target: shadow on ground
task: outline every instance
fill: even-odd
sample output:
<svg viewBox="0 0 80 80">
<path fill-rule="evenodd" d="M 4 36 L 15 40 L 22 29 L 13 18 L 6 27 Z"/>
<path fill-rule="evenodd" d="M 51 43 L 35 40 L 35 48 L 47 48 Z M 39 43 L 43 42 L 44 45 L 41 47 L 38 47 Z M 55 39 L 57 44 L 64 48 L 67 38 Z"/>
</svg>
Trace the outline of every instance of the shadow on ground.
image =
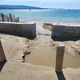
<svg viewBox="0 0 80 80">
<path fill-rule="evenodd" d="M 3 62 L 0 62 L 0 72 L 1 72 L 6 62 L 7 61 Z"/>
<path fill-rule="evenodd" d="M 60 72 L 56 72 L 56 73 L 58 80 L 66 80 L 64 75 L 63 72 L 64 71 Z"/>
</svg>

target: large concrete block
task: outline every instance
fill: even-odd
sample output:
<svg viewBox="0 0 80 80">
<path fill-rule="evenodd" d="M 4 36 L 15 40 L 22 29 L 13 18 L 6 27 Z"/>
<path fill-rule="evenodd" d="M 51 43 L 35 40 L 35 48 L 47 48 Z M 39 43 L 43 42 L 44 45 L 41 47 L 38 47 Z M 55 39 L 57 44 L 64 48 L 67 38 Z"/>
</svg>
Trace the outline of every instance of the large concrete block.
<svg viewBox="0 0 80 80">
<path fill-rule="evenodd" d="M 24 37 L 31 39 L 37 38 L 36 37 L 36 24 L 34 23 L 30 24 L 18 23 L 0 23 L 0 33 L 14 35 Z"/>
<path fill-rule="evenodd" d="M 72 26 L 58 25 L 54 25 L 52 29 L 52 33 L 51 38 L 54 40 L 79 40 L 80 38 L 80 26 Z"/>
</svg>

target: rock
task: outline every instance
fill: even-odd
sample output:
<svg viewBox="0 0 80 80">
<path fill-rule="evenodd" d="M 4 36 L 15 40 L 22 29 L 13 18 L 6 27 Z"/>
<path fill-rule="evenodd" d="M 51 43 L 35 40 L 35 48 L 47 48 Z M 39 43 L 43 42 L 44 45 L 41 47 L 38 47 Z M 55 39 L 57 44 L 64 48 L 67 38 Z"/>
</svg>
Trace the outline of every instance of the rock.
<svg viewBox="0 0 80 80">
<path fill-rule="evenodd" d="M 45 28 L 49 30 L 50 31 L 52 31 L 53 24 L 51 23 L 44 23 L 43 26 L 43 28 Z"/>
</svg>

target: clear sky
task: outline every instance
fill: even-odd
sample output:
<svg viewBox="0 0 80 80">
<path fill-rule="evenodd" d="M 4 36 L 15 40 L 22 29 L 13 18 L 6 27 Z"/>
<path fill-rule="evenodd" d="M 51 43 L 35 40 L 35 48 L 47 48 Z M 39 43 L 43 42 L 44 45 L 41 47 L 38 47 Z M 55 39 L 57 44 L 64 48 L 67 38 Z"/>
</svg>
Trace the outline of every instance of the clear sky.
<svg viewBox="0 0 80 80">
<path fill-rule="evenodd" d="M 40 7 L 47 8 L 59 8 L 72 9 L 80 9 L 80 0 L 0 0 L 0 4 L 8 4 L 12 5 L 10 4 L 15 5 L 27 5 Z"/>
</svg>

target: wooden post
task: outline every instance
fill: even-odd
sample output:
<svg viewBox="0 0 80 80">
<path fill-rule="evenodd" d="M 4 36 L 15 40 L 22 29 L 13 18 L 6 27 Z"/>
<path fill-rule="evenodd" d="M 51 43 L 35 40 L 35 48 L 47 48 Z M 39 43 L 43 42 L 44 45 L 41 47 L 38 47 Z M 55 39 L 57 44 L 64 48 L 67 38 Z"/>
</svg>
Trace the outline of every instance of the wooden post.
<svg viewBox="0 0 80 80">
<path fill-rule="evenodd" d="M 62 71 L 63 61 L 64 56 L 65 46 L 63 45 L 58 45 L 57 47 L 56 60 L 56 66 L 55 71 L 57 72 L 61 72 Z"/>
<path fill-rule="evenodd" d="M 2 21 L 4 21 L 4 14 L 2 12 L 0 15 L 1 15 Z"/>
<path fill-rule="evenodd" d="M 0 39 L 0 62 L 5 62 L 6 60 L 6 58 L 4 52 L 1 41 Z"/>
<path fill-rule="evenodd" d="M 10 12 L 9 17 L 9 21 L 12 22 L 13 22 L 12 15 Z"/>
</svg>

